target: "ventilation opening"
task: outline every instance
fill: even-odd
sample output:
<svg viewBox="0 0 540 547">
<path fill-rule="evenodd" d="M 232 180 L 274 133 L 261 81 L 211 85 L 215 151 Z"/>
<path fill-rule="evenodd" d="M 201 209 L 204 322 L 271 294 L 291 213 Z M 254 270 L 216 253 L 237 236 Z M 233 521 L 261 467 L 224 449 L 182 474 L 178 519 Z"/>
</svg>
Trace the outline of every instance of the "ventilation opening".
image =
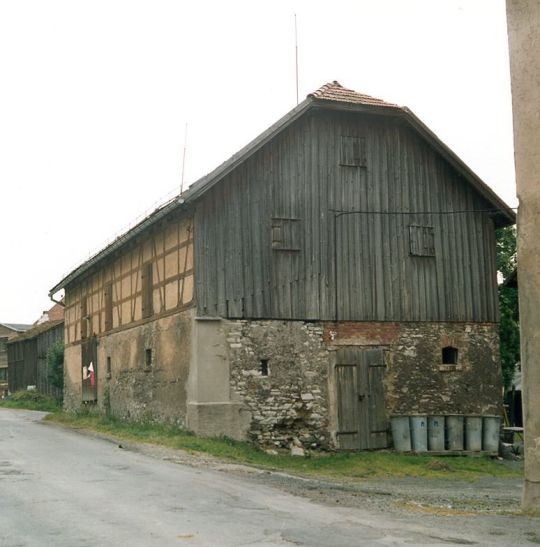
<svg viewBox="0 0 540 547">
<path fill-rule="evenodd" d="M 261 376 L 269 376 L 269 368 L 268 359 L 261 359 L 260 364 L 260 368 Z"/>
<path fill-rule="evenodd" d="M 451 346 L 447 346 L 442 349 L 442 364 L 458 364 L 458 349 Z"/>
<path fill-rule="evenodd" d="M 146 349 L 145 354 L 145 363 L 146 367 L 151 367 L 152 363 L 152 349 Z"/>
</svg>

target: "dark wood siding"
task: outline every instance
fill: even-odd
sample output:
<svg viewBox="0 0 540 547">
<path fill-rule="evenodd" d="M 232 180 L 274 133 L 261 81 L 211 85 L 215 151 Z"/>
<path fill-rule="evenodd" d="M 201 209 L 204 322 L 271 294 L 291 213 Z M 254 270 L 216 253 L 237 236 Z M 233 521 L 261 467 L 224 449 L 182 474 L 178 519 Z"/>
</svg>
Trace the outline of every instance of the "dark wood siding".
<svg viewBox="0 0 540 547">
<path fill-rule="evenodd" d="M 493 222 L 487 213 L 473 212 L 489 208 L 486 203 L 414 130 L 390 117 L 340 113 L 316 112 L 301 118 L 200 198 L 195 217 L 198 314 L 211 316 L 289 319 L 421 321 L 498 321 Z M 411 256 L 410 226 L 432 227 L 434 256 Z M 272 244 L 275 218 L 296 224 L 298 249 L 286 250 Z M 341 137 L 357 138 L 364 145 L 365 166 L 342 165 Z M 335 214 L 342 210 L 352 214 Z"/>
<path fill-rule="evenodd" d="M 58 397 L 62 396 L 62 390 L 52 385 L 50 376 L 51 372 L 48 365 L 47 358 L 47 353 L 50 347 L 57 343 L 64 343 L 64 324 L 62 322 L 56 326 L 37 336 L 37 389 L 42 393 Z"/>
<path fill-rule="evenodd" d="M 30 338 L 8 344 L 8 380 L 10 393 L 20 390 L 26 390 L 28 386 L 34 386 L 42 393 L 59 397 L 63 392 L 51 384 L 50 372 L 47 361 L 47 352 L 52 345 L 58 342 L 64 342 L 64 324 L 60 323 Z"/>
</svg>

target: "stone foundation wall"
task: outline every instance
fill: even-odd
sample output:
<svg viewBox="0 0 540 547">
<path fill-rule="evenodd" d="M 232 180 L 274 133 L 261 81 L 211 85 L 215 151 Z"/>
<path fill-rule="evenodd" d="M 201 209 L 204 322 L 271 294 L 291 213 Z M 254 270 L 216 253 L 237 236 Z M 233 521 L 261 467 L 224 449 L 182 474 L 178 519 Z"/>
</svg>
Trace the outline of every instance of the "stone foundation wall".
<svg viewBox="0 0 540 547">
<path fill-rule="evenodd" d="M 231 371 L 230 378 L 232 391 L 239 396 L 251 414 L 251 423 L 248 433 L 251 440 L 265 447 L 288 447 L 296 440 L 306 447 L 329 447 L 328 416 L 328 385 L 327 380 L 329 368 L 328 351 L 323 342 L 323 325 L 311 323 L 279 321 L 240 321 L 228 322 L 227 338 Z M 264 376 L 261 369 L 261 360 L 266 360 L 268 365 L 268 375 Z"/>
<path fill-rule="evenodd" d="M 97 356 L 97 402 L 83 405 L 81 390 L 81 348 L 79 344 L 68 346 L 65 353 L 65 386 L 64 407 L 69 410 L 76 410 L 83 406 L 101 413 L 109 413 L 120 418 L 135 420 L 148 420 L 175 423 L 184 427 L 186 416 L 186 385 L 191 357 L 192 311 L 187 311 L 148 322 L 138 326 L 98 337 Z M 150 366 L 146 362 L 146 350 L 151 350 L 152 356 Z M 107 358 L 110 358 L 110 374 L 107 373 Z"/>
<path fill-rule="evenodd" d="M 502 408 L 497 324 L 356 322 L 324 323 L 295 321 L 201 320 L 191 310 L 99 337 L 97 371 L 98 401 L 86 406 L 123 418 L 172 422 L 203 435 L 221 435 L 250 440 L 266 448 L 288 448 L 295 445 L 310 449 L 334 447 L 338 424 L 336 382 L 334 376 L 335 352 L 340 346 L 381 347 L 384 351 L 384 393 L 387 416 L 394 414 L 467 414 L 500 415 Z M 81 408 L 81 345 L 72 345 L 65 349 L 65 408 Z M 457 364 L 442 364 L 442 347 L 452 346 L 458 350 Z M 146 349 L 152 349 L 152 364 L 146 365 Z M 106 370 L 108 356 L 111 362 L 110 376 Z"/>
<path fill-rule="evenodd" d="M 439 323 L 343 322 L 337 324 L 325 323 L 324 336 L 326 345 L 335 347 L 344 345 L 377 346 L 385 347 L 385 400 L 388 414 L 480 414 L 502 415 L 502 379 L 500 370 L 498 325 L 475 323 Z M 451 346 L 458 350 L 457 365 L 442 365 L 442 347 Z"/>
<path fill-rule="evenodd" d="M 335 383 L 333 377 L 333 353 L 339 346 L 380 347 L 384 349 L 386 370 L 384 379 L 385 403 L 388 417 L 393 414 L 467 414 L 500 415 L 502 410 L 501 391 L 502 386 L 499 362 L 498 329 L 496 324 L 460 323 L 414 323 L 366 322 L 306 323 L 298 321 L 239 321 L 228 322 L 226 337 L 229 355 L 231 388 L 234 396 L 241 400 L 252 415 L 247 437 L 265 447 L 288 447 L 299 442 L 306 448 L 328 448 L 333 446 L 337 424 Z M 456 365 L 444 365 L 442 361 L 442 347 L 451 346 L 459 351 Z M 267 363 L 268 375 L 264 376 L 262 360 Z"/>
</svg>

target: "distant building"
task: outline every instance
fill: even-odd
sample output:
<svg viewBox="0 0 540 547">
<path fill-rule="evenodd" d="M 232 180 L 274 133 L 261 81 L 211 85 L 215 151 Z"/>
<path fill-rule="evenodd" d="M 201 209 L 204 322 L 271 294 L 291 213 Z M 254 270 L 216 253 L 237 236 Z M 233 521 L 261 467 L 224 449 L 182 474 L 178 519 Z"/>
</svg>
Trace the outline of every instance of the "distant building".
<svg viewBox="0 0 540 547">
<path fill-rule="evenodd" d="M 8 389 L 8 368 L 7 345 L 8 340 L 29 329 L 32 325 L 0 323 L 0 397 L 6 396 Z"/>
<path fill-rule="evenodd" d="M 31 388 L 36 389 L 42 393 L 58 397 L 62 395 L 62 390 L 52 385 L 47 359 L 47 353 L 50 347 L 57 342 L 63 342 L 64 336 L 64 321 L 49 321 L 33 327 L 27 331 L 8 341 L 8 384 L 10 393 Z"/>
<path fill-rule="evenodd" d="M 383 448 L 389 445 L 389 415 L 501 414 L 502 409 L 498 333 L 499 320 L 495 255 L 495 228 L 513 224 L 516 218 L 508 206 L 409 110 L 350 90 L 333 81 L 319 89 L 234 156 L 160 208 L 61 280 L 51 291 L 51 296 L 65 288 L 65 406 L 70 410 L 86 406 L 121 417 L 172 421 L 203 435 L 225 435 L 269 446 L 285 446 L 298 441 L 307 447 L 333 447 L 345 449 Z"/>
<path fill-rule="evenodd" d="M 44 311 L 42 315 L 34 324 L 35 325 L 50 321 L 58 321 L 64 319 L 64 307 L 60 304 L 56 304 L 50 309 Z"/>
</svg>

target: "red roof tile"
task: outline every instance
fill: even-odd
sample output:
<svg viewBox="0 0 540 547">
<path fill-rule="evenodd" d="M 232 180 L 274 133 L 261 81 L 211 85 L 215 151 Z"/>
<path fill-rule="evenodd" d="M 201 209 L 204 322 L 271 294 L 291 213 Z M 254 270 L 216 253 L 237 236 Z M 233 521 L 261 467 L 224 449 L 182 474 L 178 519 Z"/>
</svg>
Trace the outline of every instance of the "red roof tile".
<svg viewBox="0 0 540 547">
<path fill-rule="evenodd" d="M 64 307 L 57 303 L 55 305 L 48 310 L 48 313 L 49 321 L 54 321 L 63 320 L 64 318 Z"/>
<path fill-rule="evenodd" d="M 336 81 L 324 85 L 314 92 L 308 95 L 308 98 L 320 99 L 330 101 L 343 102 L 373 106 L 389 107 L 394 108 L 400 108 L 398 105 L 386 102 L 380 99 L 369 96 L 344 87 Z"/>
</svg>

